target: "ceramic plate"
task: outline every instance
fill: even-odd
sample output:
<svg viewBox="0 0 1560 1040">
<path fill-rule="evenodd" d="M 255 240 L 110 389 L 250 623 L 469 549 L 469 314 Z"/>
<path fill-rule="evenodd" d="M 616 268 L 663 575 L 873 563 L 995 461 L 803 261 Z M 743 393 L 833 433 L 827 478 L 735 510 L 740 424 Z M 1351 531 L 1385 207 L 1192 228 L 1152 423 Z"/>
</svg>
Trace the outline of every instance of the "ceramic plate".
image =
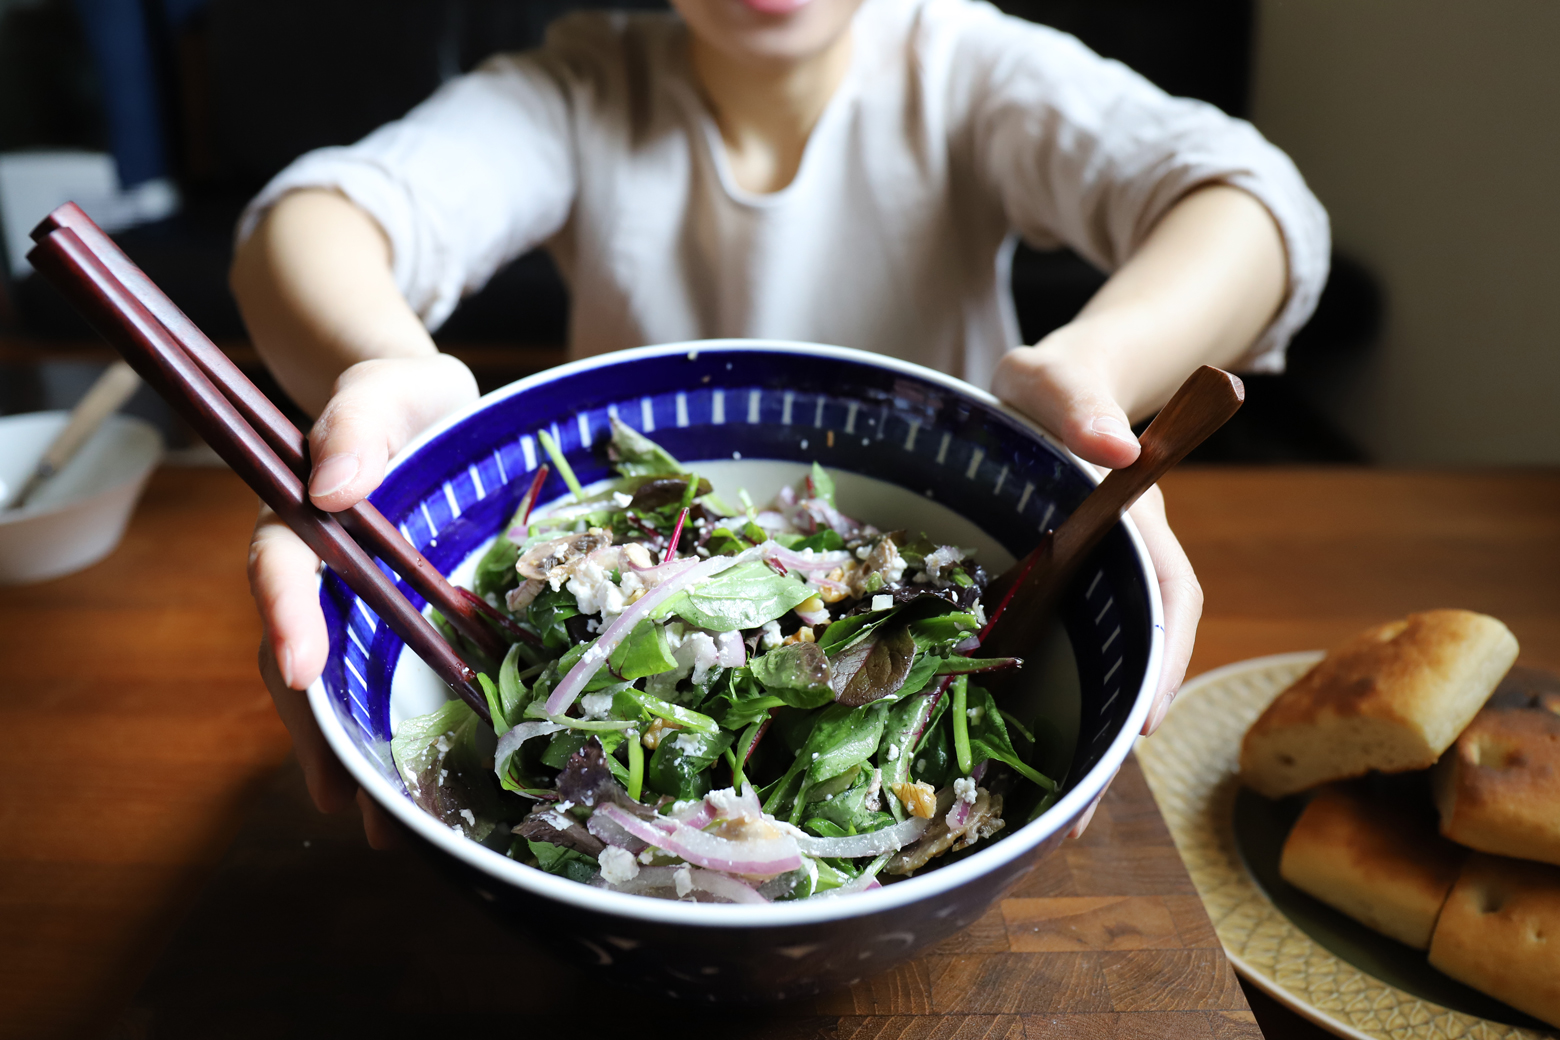
<svg viewBox="0 0 1560 1040">
<path fill-rule="evenodd" d="M 1556 1035 L 1537 1021 L 1430 968 L 1425 954 L 1381 936 L 1285 883 L 1278 875 L 1278 858 L 1285 836 L 1304 803 L 1300 797 L 1271 802 L 1240 787 L 1236 779 L 1240 743 L 1247 728 L 1275 697 L 1323 655 L 1318 651 L 1260 658 L 1223 667 L 1187 683 L 1157 735 L 1138 744 L 1137 755 L 1156 800 L 1233 966 L 1243 977 L 1297 1013 L 1340 1036 L 1362 1040 L 1436 1040 L 1475 1036 L 1484 1040 L 1535 1040 Z"/>
</svg>

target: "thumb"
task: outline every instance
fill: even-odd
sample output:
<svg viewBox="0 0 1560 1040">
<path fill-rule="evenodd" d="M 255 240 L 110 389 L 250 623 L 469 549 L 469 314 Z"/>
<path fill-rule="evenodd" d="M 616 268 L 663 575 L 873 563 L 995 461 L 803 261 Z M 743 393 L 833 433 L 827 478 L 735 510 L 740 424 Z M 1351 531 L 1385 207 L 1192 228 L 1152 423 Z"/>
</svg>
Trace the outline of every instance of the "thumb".
<svg viewBox="0 0 1560 1040">
<path fill-rule="evenodd" d="M 994 393 L 1058 437 L 1073 452 L 1086 461 L 1115 470 L 1136 461 L 1141 449 L 1131 430 L 1129 417 L 1117 402 L 1102 374 L 1089 365 L 1053 354 L 1042 347 L 1020 347 L 1007 353 L 999 364 L 993 380 Z"/>
<path fill-rule="evenodd" d="M 335 392 L 309 434 L 313 470 L 309 484 L 309 496 L 318 507 L 332 512 L 349 508 L 372 492 L 382 481 L 389 459 L 425 427 L 478 397 L 475 379 L 465 365 L 448 354 L 417 358 L 368 360 L 352 366 L 337 380 Z"/>
</svg>

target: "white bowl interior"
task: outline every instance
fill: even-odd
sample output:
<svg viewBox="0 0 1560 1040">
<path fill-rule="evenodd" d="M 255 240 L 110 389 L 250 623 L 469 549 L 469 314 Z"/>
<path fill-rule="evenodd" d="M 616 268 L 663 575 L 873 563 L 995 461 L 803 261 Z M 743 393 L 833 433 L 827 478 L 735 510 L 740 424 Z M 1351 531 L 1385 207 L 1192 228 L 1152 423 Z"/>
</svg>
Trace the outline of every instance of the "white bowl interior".
<svg viewBox="0 0 1560 1040">
<path fill-rule="evenodd" d="M 0 512 L 0 524 L 13 523 L 21 519 L 59 510 L 143 478 L 161 456 L 163 441 L 152 425 L 130 416 L 114 415 L 108 418 L 61 471 L 41 486 L 24 509 Z M 32 473 L 48 447 L 69 420 L 64 410 L 0 417 L 0 477 L 13 495 Z"/>
</svg>

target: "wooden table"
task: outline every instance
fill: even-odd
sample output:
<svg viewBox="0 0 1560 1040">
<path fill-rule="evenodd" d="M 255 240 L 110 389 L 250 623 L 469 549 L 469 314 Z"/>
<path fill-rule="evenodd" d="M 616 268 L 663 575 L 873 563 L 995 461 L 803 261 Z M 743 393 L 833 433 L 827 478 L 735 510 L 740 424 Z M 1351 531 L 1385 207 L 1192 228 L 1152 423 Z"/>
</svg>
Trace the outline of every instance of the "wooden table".
<svg viewBox="0 0 1560 1040">
<path fill-rule="evenodd" d="M 171 1037 L 463 1033 L 529 1016 L 536 1031 L 622 1028 L 631 1013 L 647 1035 L 754 1037 L 1177 1036 L 1219 1038 L 1322 1035 L 1255 993 L 1249 1011 L 1134 764 L 1128 763 L 1087 835 L 1049 858 L 1009 898 L 969 930 L 913 963 L 811 1004 L 715 1017 L 611 995 L 538 951 L 521 949 L 438 883 L 415 857 L 367 852 L 352 817 L 322 818 L 309 809 L 253 662 L 258 630 L 246 593 L 242 558 L 254 500 L 227 472 L 168 470 L 156 475 L 123 547 L 109 560 L 82 574 L 35 587 L 0 590 L 0 825 L 0 1037 Z M 1367 471 L 1206 469 L 1181 472 L 1168 481 L 1172 518 L 1202 577 L 1208 601 L 1192 673 L 1249 656 L 1332 644 L 1370 623 L 1424 607 L 1460 605 L 1500 615 L 1520 637 L 1525 662 L 1560 668 L 1560 476 L 1552 472 L 1408 474 Z"/>
</svg>

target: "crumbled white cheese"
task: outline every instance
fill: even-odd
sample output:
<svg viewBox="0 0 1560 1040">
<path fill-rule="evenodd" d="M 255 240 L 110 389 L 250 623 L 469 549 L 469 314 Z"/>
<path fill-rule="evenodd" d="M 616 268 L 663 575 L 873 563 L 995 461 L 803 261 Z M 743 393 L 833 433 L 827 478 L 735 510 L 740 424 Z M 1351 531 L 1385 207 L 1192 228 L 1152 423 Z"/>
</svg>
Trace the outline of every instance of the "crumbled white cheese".
<svg viewBox="0 0 1560 1040">
<path fill-rule="evenodd" d="M 691 867 L 685 864 L 675 871 L 673 877 L 675 889 L 679 898 L 685 898 L 694 888 L 691 874 Z"/>
<path fill-rule="evenodd" d="M 873 596 L 871 607 L 872 611 L 881 611 L 891 609 L 893 605 L 893 597 L 888 594 L 879 594 Z"/>
<path fill-rule="evenodd" d="M 573 808 L 575 803 L 571 801 L 566 800 L 560 802 L 555 805 L 555 811 L 561 814 L 567 814 Z"/>
<path fill-rule="evenodd" d="M 955 564 L 963 560 L 966 555 L 962 550 L 954 546 L 941 546 L 925 557 L 924 562 L 925 571 L 929 581 L 936 581 L 940 579 L 942 568 Z"/>
<path fill-rule="evenodd" d="M 542 815 L 541 819 L 555 830 L 562 832 L 568 830 L 575 821 L 571 818 L 553 810 Z"/>
<path fill-rule="evenodd" d="M 581 697 L 581 706 L 587 718 L 601 718 L 607 716 L 612 708 L 614 697 L 610 691 L 587 694 Z"/>
<path fill-rule="evenodd" d="M 954 794 L 957 799 L 967 803 L 973 804 L 977 798 L 977 785 L 973 779 L 966 777 L 960 777 L 954 781 Z"/>
<path fill-rule="evenodd" d="M 706 796 L 706 800 L 715 811 L 717 816 L 724 818 L 745 817 L 749 806 L 733 788 L 715 789 Z"/>
<path fill-rule="evenodd" d="M 602 614 L 604 619 L 621 613 L 627 604 L 622 590 L 612 581 L 610 571 L 602 566 L 602 562 L 592 557 L 586 557 L 575 566 L 567 584 L 568 591 L 575 596 L 578 609 L 583 614 Z"/>
<path fill-rule="evenodd" d="M 638 861 L 643 864 L 648 865 L 652 863 L 654 856 L 654 848 L 647 848 L 638 855 Z"/>
<path fill-rule="evenodd" d="M 778 621 L 772 620 L 763 625 L 760 630 L 760 643 L 766 649 L 771 649 L 781 644 L 783 637 Z"/>
<path fill-rule="evenodd" d="M 895 744 L 888 744 L 886 752 L 886 759 L 891 762 L 896 760 L 899 756 L 900 752 L 899 746 Z"/>
<path fill-rule="evenodd" d="M 865 807 L 873 811 L 878 811 L 881 806 L 879 795 L 881 789 L 882 775 L 881 770 L 874 768 L 873 777 L 864 801 Z"/>
<path fill-rule="evenodd" d="M 855 550 L 855 555 L 858 560 L 865 561 L 871 554 L 873 546 L 869 545 L 862 545 Z"/>
<path fill-rule="evenodd" d="M 820 754 L 819 752 L 814 752 L 811 757 L 813 761 L 819 759 Z"/>
<path fill-rule="evenodd" d="M 614 846 L 606 846 L 598 856 L 602 879 L 612 884 L 620 884 L 633 879 L 639 873 L 640 867 L 633 855 L 628 850 Z"/>
<path fill-rule="evenodd" d="M 471 809 L 465 808 L 460 810 L 459 814 L 465 819 L 469 827 L 475 827 L 475 817 Z"/>
<path fill-rule="evenodd" d="M 612 497 L 618 507 L 625 509 L 632 503 L 633 499 L 632 495 L 620 492 L 613 492 Z"/>
<path fill-rule="evenodd" d="M 673 741 L 675 747 L 686 754 L 695 754 L 703 749 L 704 743 L 702 737 L 698 734 L 692 732 L 684 731 L 677 734 Z"/>
<path fill-rule="evenodd" d="M 987 622 L 987 616 L 982 602 L 977 600 L 974 607 L 973 614 L 978 628 L 984 628 Z"/>
<path fill-rule="evenodd" d="M 982 720 L 985 710 L 983 706 L 977 706 L 966 709 L 967 716 L 970 722 L 978 724 Z"/>
</svg>

